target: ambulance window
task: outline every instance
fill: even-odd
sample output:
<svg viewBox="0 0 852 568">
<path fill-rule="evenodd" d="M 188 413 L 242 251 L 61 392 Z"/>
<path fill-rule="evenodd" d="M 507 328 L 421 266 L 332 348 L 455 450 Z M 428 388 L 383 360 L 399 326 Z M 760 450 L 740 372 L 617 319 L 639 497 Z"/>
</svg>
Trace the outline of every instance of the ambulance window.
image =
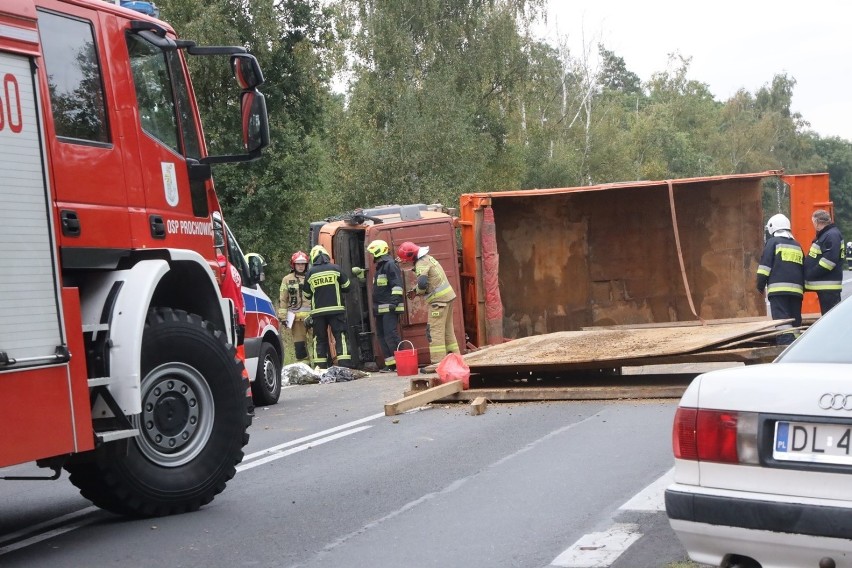
<svg viewBox="0 0 852 568">
<path fill-rule="evenodd" d="M 94 39 L 93 28 L 89 22 L 47 12 L 39 11 L 39 32 L 41 37 L 50 98 L 56 134 L 68 142 L 85 142 L 110 143 L 101 71 Z"/>
<path fill-rule="evenodd" d="M 128 35 L 127 40 L 132 74 L 135 86 L 139 114 L 142 127 L 146 132 L 166 145 L 179 154 L 177 122 L 171 79 L 164 54 L 160 49 L 136 35 Z"/>
</svg>

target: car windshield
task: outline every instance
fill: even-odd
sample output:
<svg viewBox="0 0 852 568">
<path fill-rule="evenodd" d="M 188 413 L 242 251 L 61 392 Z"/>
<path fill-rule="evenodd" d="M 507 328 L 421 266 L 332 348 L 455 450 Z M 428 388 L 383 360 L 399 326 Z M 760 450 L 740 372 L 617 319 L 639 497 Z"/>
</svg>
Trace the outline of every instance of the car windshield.
<svg viewBox="0 0 852 568">
<path fill-rule="evenodd" d="M 844 300 L 819 320 L 780 357 L 777 361 L 787 363 L 799 362 L 820 363 L 852 363 L 852 344 L 852 301 Z"/>
</svg>

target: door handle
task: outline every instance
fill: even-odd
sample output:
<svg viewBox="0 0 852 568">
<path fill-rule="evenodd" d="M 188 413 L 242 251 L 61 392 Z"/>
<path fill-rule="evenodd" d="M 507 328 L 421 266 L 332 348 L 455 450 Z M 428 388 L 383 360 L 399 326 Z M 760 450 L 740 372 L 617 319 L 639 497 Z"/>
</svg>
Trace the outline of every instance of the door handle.
<svg viewBox="0 0 852 568">
<path fill-rule="evenodd" d="M 60 212 L 61 226 L 63 235 L 70 237 L 76 237 L 81 235 L 81 225 L 78 217 L 76 211 L 70 210 L 63 210 Z"/>
<path fill-rule="evenodd" d="M 149 215 L 149 224 L 152 237 L 156 239 L 165 239 L 166 235 L 166 229 L 165 224 L 162 217 L 158 215 Z"/>
</svg>

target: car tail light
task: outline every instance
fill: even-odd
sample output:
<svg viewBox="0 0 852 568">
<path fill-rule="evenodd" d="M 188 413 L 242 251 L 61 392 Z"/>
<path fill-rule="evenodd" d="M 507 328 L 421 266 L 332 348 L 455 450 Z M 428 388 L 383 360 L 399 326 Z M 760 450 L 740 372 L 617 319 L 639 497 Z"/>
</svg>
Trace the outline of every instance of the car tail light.
<svg viewBox="0 0 852 568">
<path fill-rule="evenodd" d="M 676 459 L 697 460 L 698 456 L 696 438 L 696 422 L 698 410 L 694 408 L 678 407 L 674 420 L 673 431 L 673 452 Z"/>
<path fill-rule="evenodd" d="M 675 415 L 673 431 L 673 451 L 676 459 L 730 463 L 758 463 L 757 440 L 757 415 L 752 413 L 740 413 L 732 411 L 708 410 L 679 407 Z"/>
</svg>

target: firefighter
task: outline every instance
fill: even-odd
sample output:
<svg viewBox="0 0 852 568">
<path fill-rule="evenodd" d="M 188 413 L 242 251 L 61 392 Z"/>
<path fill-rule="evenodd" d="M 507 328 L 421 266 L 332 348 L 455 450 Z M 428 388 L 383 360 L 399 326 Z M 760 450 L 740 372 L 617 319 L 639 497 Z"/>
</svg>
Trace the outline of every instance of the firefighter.
<svg viewBox="0 0 852 568">
<path fill-rule="evenodd" d="M 799 243 L 792 237 L 790 220 L 784 214 L 776 214 L 767 221 L 766 230 L 770 236 L 765 245 L 757 272 L 757 290 L 762 293 L 766 290 L 772 318 L 776 320 L 793 318 L 792 324 L 780 324 L 777 329 L 791 329 L 790 333 L 779 334 L 776 339 L 778 345 L 786 345 L 792 343 L 796 336 L 792 329 L 801 326 L 801 314 L 804 289 L 803 252 Z"/>
<path fill-rule="evenodd" d="M 809 291 L 815 291 L 818 297 L 821 311 L 823 315 L 835 305 L 840 302 L 843 276 L 843 265 L 845 261 L 845 253 L 843 239 L 839 230 L 832 221 L 828 212 L 824 210 L 817 210 L 812 215 L 812 221 L 816 231 L 816 235 L 804 263 L 805 277 L 805 289 Z"/>
<path fill-rule="evenodd" d="M 303 291 L 306 277 L 308 262 L 308 255 L 302 251 L 297 251 L 292 255 L 290 260 L 291 272 L 282 279 L 279 291 L 279 303 L 278 316 L 286 328 L 290 329 L 293 346 L 297 362 L 309 362 L 308 344 L 312 344 L 313 336 L 312 330 L 306 326 L 306 320 L 310 313 L 310 300 L 306 298 Z"/>
<path fill-rule="evenodd" d="M 377 239 L 368 244 L 367 251 L 372 255 L 375 265 L 375 276 L 373 282 L 373 292 L 372 296 L 376 325 L 376 333 L 384 358 L 384 367 L 380 372 L 396 372 L 395 350 L 399 348 L 400 336 L 398 329 L 398 319 L 404 311 L 403 297 L 404 293 L 403 281 L 401 271 L 389 253 L 389 246 L 386 241 Z M 365 269 L 358 267 L 353 267 L 353 272 L 360 280 L 364 279 Z"/>
<path fill-rule="evenodd" d="M 344 305 L 340 294 L 349 292 L 350 280 L 341 270 L 339 266 L 330 262 L 330 255 L 322 245 L 315 245 L 310 252 L 311 266 L 308 271 L 303 289 L 304 297 L 311 302 L 310 318 L 314 334 L 313 364 L 322 369 L 327 368 L 330 362 L 329 329 L 334 337 L 337 356 L 337 365 L 344 367 L 351 367 L 351 362 Z"/>
<path fill-rule="evenodd" d="M 430 352 L 430 362 L 436 364 L 448 353 L 459 353 L 453 322 L 453 309 L 456 293 L 452 288 L 444 270 L 436 259 L 429 255 L 429 246 L 421 247 L 407 240 L 398 247 L 398 257 L 404 262 L 414 262 L 416 281 L 415 287 L 407 292 L 408 299 L 412 299 L 418 295 L 424 296 L 429 306 L 429 313 L 426 331 Z"/>
</svg>

